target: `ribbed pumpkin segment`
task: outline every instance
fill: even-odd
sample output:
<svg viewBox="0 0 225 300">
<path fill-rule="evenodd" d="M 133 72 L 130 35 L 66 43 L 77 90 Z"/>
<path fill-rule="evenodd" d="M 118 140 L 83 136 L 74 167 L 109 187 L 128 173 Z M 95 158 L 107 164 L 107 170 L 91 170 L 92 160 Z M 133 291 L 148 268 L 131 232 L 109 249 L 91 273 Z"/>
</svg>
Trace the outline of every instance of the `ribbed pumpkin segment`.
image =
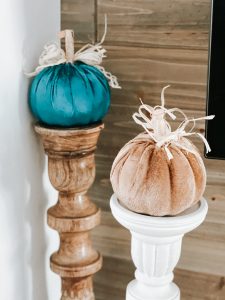
<svg viewBox="0 0 225 300">
<path fill-rule="evenodd" d="M 114 161 L 111 173 L 111 181 L 113 189 L 119 200 L 125 207 L 135 212 L 155 216 L 175 215 L 180 213 L 194 204 L 199 201 L 204 191 L 206 183 L 206 171 L 202 159 L 193 144 L 183 137 L 181 142 L 185 145 L 188 143 L 189 148 L 194 150 L 195 154 L 182 150 L 175 146 L 169 146 L 169 150 L 173 156 L 173 160 L 169 160 L 163 148 L 157 147 L 155 142 L 149 138 L 146 133 L 139 135 L 124 146 L 120 151 Z"/>
<path fill-rule="evenodd" d="M 89 66 L 80 62 L 73 63 L 66 63 L 44 69 L 33 80 L 30 88 L 29 99 L 30 108 L 35 117 L 44 124 L 67 127 L 74 126 L 86 125 L 98 122 L 102 120 L 108 111 L 110 103 L 110 88 L 107 80 L 101 72 L 93 66 Z"/>
<path fill-rule="evenodd" d="M 207 176 L 206 174 L 206 170 L 202 159 L 200 155 L 193 155 L 191 152 L 187 157 L 188 161 L 189 159 L 189 164 L 191 165 L 193 172 L 195 180 L 196 187 L 195 191 L 195 195 L 193 204 L 197 203 L 203 194 L 205 189 Z"/>
<path fill-rule="evenodd" d="M 170 214 L 175 215 L 183 211 L 192 205 L 194 201 L 195 197 L 195 180 L 193 170 L 186 157 L 190 154 L 184 153 L 176 147 L 170 151 L 174 157 L 169 163 L 171 186 L 171 205 Z"/>
</svg>

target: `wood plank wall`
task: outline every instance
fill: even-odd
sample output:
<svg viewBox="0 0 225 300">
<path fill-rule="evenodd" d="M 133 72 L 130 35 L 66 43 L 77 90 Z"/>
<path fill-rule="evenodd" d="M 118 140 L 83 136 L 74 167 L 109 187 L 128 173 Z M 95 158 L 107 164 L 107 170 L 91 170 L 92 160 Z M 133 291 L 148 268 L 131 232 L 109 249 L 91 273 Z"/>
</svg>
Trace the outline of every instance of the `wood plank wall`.
<svg viewBox="0 0 225 300">
<path fill-rule="evenodd" d="M 155 105 L 159 103 L 160 92 L 163 86 L 171 83 L 171 88 L 166 91 L 166 102 L 168 107 L 180 107 L 190 116 L 203 116 L 205 112 L 208 46 L 208 34 L 210 19 L 210 0 L 62 0 L 62 28 L 72 28 L 76 31 L 77 43 L 99 40 L 103 32 L 104 14 L 108 14 L 108 33 L 105 44 L 108 51 L 108 57 L 105 62 L 105 67 L 118 77 L 123 90 L 112 90 L 112 105 L 109 113 L 105 120 L 106 127 L 100 138 L 96 159 L 97 163 L 97 177 L 91 192 L 92 199 L 101 207 L 103 212 L 102 223 L 94 233 L 93 237 L 95 245 L 105 256 L 103 270 L 95 277 L 95 284 L 97 300 L 120 300 L 124 299 L 126 285 L 133 276 L 134 268 L 130 259 L 130 237 L 128 232 L 124 229 L 112 218 L 109 207 L 109 199 L 112 192 L 109 180 L 109 176 L 111 165 L 119 149 L 129 140 L 142 130 L 132 122 L 131 116 L 138 106 L 138 97 L 141 96 L 148 104 Z M 208 183 L 205 195 L 209 203 L 209 212 L 205 223 L 195 231 L 185 237 L 183 247 L 182 257 L 175 274 L 176 280 L 182 290 L 182 300 L 220 300 L 225 299 L 225 161 L 205 160 L 208 174 Z M 197 127 L 202 133 L 204 130 L 204 122 Z M 194 139 L 201 151 L 203 147 L 199 141 Z"/>
</svg>

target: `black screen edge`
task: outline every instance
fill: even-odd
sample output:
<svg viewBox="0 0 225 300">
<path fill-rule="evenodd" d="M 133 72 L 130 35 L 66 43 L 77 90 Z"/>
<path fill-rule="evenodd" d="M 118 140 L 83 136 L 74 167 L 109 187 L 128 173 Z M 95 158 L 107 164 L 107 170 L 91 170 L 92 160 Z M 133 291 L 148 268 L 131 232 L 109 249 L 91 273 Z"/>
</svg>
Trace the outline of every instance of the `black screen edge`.
<svg viewBox="0 0 225 300">
<path fill-rule="evenodd" d="M 211 57 L 211 53 L 212 35 L 213 22 L 214 4 L 214 0 L 211 0 L 211 16 L 210 21 L 209 32 L 208 55 L 208 63 L 207 78 L 206 97 L 206 115 L 210 114 L 209 113 L 209 106 L 208 108 L 209 101 L 209 97 L 210 79 L 210 75 Z M 207 154 L 206 149 L 204 146 L 204 157 L 208 159 L 220 159 L 225 160 L 225 158 L 223 157 L 212 156 L 209 151 Z M 205 136 L 207 140 L 208 138 L 208 122 L 210 122 L 211 121 L 206 121 L 205 124 Z"/>
</svg>

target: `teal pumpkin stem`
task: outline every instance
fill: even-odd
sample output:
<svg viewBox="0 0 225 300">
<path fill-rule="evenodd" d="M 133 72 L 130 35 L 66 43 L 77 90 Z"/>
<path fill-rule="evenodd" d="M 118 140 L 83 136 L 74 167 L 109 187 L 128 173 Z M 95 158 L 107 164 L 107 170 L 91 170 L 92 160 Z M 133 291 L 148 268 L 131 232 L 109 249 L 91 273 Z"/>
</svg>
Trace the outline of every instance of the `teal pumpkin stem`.
<svg viewBox="0 0 225 300">
<path fill-rule="evenodd" d="M 73 63 L 74 61 L 74 31 L 72 30 L 64 30 L 59 33 L 60 40 L 61 39 L 65 38 L 65 51 L 66 61 L 69 63 Z"/>
<path fill-rule="evenodd" d="M 58 43 L 51 43 L 46 45 L 39 59 L 39 65 L 34 72 L 26 74 L 31 77 L 38 75 L 40 72 L 49 67 L 53 67 L 62 64 L 76 64 L 78 61 L 90 66 L 92 66 L 99 70 L 105 77 L 111 87 L 116 88 L 121 88 L 117 80 L 117 77 L 110 73 L 106 71 L 104 67 L 101 65 L 103 58 L 107 56 L 105 55 L 106 51 L 102 46 L 106 35 L 107 29 L 107 21 L 106 19 L 105 27 L 105 31 L 103 36 L 100 42 L 95 44 L 88 44 L 84 46 L 79 50 L 75 54 L 74 47 L 74 34 L 73 30 L 65 30 L 60 32 L 59 35 L 60 40 L 64 38 L 65 40 L 65 52 L 62 48 Z"/>
</svg>

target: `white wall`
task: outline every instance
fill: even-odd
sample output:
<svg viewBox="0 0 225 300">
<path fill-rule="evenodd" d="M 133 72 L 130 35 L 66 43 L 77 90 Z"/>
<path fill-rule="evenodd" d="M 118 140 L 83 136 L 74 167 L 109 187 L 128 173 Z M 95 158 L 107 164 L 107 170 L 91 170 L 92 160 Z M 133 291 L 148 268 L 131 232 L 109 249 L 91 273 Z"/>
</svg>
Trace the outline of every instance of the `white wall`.
<svg viewBox="0 0 225 300">
<path fill-rule="evenodd" d="M 45 158 L 41 147 L 32 127 L 32 119 L 29 112 L 27 102 L 28 79 L 24 76 L 23 71 L 24 65 L 27 70 L 32 70 L 37 63 L 37 59 L 44 44 L 48 41 L 54 40 L 59 29 L 60 23 L 60 0 L 2 0 L 0 4 L 0 99 L 1 103 L 0 112 L 0 242 L 0 300 L 59 300 L 60 284 L 58 277 L 49 270 L 49 254 L 57 249 L 58 237 L 56 233 L 48 228 L 46 224 L 46 209 L 50 204 L 51 197 L 51 206 L 56 200 L 56 196 L 47 179 Z"/>
</svg>

